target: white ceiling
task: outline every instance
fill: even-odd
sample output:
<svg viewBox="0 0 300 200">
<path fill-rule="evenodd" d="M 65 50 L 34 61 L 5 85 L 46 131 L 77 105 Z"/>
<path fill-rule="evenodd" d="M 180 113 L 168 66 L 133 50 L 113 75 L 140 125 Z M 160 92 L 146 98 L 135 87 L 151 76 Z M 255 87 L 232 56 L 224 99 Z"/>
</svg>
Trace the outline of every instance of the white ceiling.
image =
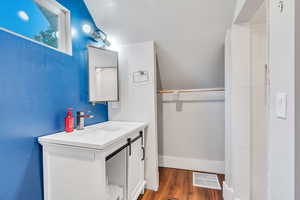
<svg viewBox="0 0 300 200">
<path fill-rule="evenodd" d="M 113 45 L 133 43 L 151 40 L 155 40 L 158 48 L 159 69 L 161 84 L 164 89 L 183 89 L 213 87 L 224 87 L 224 43 L 226 30 L 231 24 L 234 12 L 235 0 L 85 0 L 90 11 L 97 25 L 108 34 L 112 41 Z"/>
</svg>

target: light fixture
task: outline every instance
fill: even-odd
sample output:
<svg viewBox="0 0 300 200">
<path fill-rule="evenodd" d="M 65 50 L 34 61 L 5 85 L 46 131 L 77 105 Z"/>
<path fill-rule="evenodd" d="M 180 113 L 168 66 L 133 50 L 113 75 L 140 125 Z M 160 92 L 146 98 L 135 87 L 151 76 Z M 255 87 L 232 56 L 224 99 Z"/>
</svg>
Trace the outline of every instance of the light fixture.
<svg viewBox="0 0 300 200">
<path fill-rule="evenodd" d="M 92 29 L 90 25 L 86 24 L 85 23 L 82 27 L 83 32 L 87 34 L 91 34 L 92 33 Z"/>
<path fill-rule="evenodd" d="M 105 33 L 99 29 L 95 30 L 92 29 L 91 25 L 87 24 L 84 24 L 82 27 L 83 32 L 89 35 L 97 42 L 102 41 L 105 46 L 109 47 L 111 45 L 109 41 L 108 42 L 107 37 L 106 33 Z"/>
<path fill-rule="evenodd" d="M 18 13 L 17 13 L 20 19 L 26 22 L 30 21 L 29 20 L 29 17 L 27 13 L 26 12 L 21 10 L 22 11 L 18 11 Z"/>
</svg>

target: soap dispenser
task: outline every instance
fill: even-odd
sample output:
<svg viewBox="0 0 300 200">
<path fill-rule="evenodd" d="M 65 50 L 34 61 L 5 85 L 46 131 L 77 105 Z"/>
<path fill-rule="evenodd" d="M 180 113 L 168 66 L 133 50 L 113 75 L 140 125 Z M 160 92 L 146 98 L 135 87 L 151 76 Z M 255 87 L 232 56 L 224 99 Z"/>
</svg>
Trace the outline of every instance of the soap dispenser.
<svg viewBox="0 0 300 200">
<path fill-rule="evenodd" d="M 69 133 L 74 131 L 74 117 L 72 115 L 72 108 L 68 108 L 67 117 L 66 115 L 65 122 L 65 132 Z"/>
</svg>

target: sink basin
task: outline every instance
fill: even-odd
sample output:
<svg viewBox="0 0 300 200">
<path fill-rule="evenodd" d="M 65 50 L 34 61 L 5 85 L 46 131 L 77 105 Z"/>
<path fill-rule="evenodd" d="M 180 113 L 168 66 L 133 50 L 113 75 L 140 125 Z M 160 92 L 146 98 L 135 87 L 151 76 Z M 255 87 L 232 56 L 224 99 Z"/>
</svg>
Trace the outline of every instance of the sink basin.
<svg viewBox="0 0 300 200">
<path fill-rule="evenodd" d="M 99 149 L 103 149 L 115 142 L 129 135 L 139 129 L 143 129 L 146 127 L 146 123 L 132 122 L 123 122 L 110 121 L 102 123 L 86 127 L 84 130 L 77 130 L 71 133 L 63 132 L 47 136 L 42 137 L 38 138 L 40 143 L 48 143 L 57 144 L 68 145 L 87 148 Z"/>
<path fill-rule="evenodd" d="M 120 127 L 115 125 L 108 125 L 110 126 L 106 126 L 102 128 L 101 127 L 101 131 L 113 132 L 122 130 L 124 127 Z"/>
</svg>

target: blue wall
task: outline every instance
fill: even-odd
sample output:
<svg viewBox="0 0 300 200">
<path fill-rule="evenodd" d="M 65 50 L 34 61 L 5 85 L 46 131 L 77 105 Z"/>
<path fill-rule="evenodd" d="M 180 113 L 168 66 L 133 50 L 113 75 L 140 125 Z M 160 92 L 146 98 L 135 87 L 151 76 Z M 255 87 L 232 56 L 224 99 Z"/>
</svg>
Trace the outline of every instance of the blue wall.
<svg viewBox="0 0 300 200">
<path fill-rule="evenodd" d="M 42 167 L 42 153 L 41 148 L 37 141 L 38 136 L 54 133 L 64 129 L 64 119 L 67 107 L 71 107 L 77 110 L 91 110 L 96 117 L 88 122 L 91 124 L 106 121 L 107 119 L 107 107 L 104 105 L 91 106 L 88 102 L 87 67 L 87 52 L 86 45 L 91 41 L 81 31 L 82 24 L 87 23 L 93 24 L 92 19 L 85 6 L 82 0 L 60 0 L 58 1 L 72 12 L 72 27 L 77 29 L 78 34 L 73 40 L 73 56 L 69 56 L 27 40 L 18 37 L 0 30 L 0 200 L 39 200 L 43 199 Z"/>
</svg>

